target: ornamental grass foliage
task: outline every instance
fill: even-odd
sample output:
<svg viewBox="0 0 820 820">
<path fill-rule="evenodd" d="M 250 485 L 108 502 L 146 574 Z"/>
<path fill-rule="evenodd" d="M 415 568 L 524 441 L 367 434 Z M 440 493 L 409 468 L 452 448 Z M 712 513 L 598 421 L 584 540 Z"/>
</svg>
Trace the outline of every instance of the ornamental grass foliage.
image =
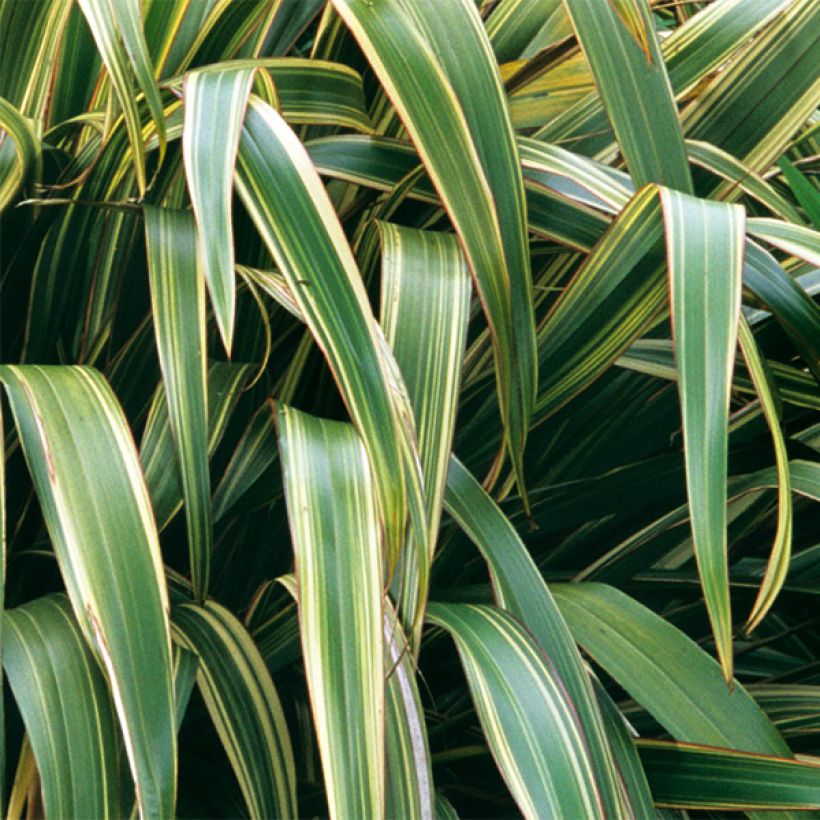
<svg viewBox="0 0 820 820">
<path fill-rule="evenodd" d="M 12 817 L 642 818 L 820 810 L 820 647 L 816 617 L 820 575 L 820 310 L 820 113 L 820 3 L 809 0 L 4 0 L 0 6 L 0 163 L 2 642 L 2 807 Z"/>
</svg>

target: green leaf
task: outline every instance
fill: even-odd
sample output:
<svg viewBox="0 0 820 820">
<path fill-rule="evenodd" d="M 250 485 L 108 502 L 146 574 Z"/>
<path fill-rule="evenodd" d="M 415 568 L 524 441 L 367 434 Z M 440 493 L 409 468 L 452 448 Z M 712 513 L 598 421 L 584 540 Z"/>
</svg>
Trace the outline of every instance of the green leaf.
<svg viewBox="0 0 820 820">
<path fill-rule="evenodd" d="M 133 157 L 135 174 L 140 194 L 144 196 L 147 186 L 145 163 L 145 153 L 139 109 L 134 93 L 132 81 L 132 70 L 140 90 L 144 95 L 159 137 L 161 162 L 165 147 L 165 117 L 162 103 L 150 61 L 142 25 L 140 0 L 77 0 L 84 14 L 121 105 Z"/>
<path fill-rule="evenodd" d="M 273 682 L 256 645 L 240 622 L 226 608 L 209 601 L 203 606 L 187 604 L 173 608 L 174 638 L 199 659 L 196 678 L 204 700 L 238 780 L 251 818 L 297 817 L 295 764 L 285 717 Z"/>
<path fill-rule="evenodd" d="M 118 808 L 118 778 L 117 763 L 120 747 L 113 704 L 100 668 L 84 640 L 65 595 L 49 595 L 4 613 L 4 635 L 3 665 L 33 748 L 45 810 L 50 817 L 107 817 L 116 815 Z"/>
<path fill-rule="evenodd" d="M 428 622 L 449 631 L 456 644 L 485 737 L 506 783 L 524 816 L 530 818 L 543 816 L 568 817 L 600 816 L 603 812 L 586 746 L 565 690 L 536 643 L 512 617 L 503 611 L 489 606 L 431 603 L 428 608 Z"/>
<path fill-rule="evenodd" d="M 802 220 L 795 208 L 764 179 L 730 154 L 708 143 L 691 140 L 686 140 L 686 151 L 691 162 L 732 183 L 732 188 L 727 199 L 735 199 L 739 194 L 738 189 L 752 197 L 772 211 L 778 217 L 801 224 Z"/>
<path fill-rule="evenodd" d="M 210 479 L 208 460 L 208 437 L 205 318 L 204 284 L 197 265 L 197 233 L 193 218 L 189 212 L 146 206 L 144 213 L 153 316 L 171 429 L 178 457 L 188 536 L 190 569 L 195 595 L 202 601 L 207 595 L 212 544 L 212 521 Z"/>
<path fill-rule="evenodd" d="M 747 631 L 752 631 L 767 614 L 785 581 L 791 559 L 793 514 L 791 480 L 787 448 L 779 418 L 776 389 L 746 319 L 741 315 L 738 330 L 739 344 L 757 392 L 763 413 L 772 436 L 778 480 L 778 508 L 777 525 L 770 558 L 758 595 L 747 622 Z"/>
<path fill-rule="evenodd" d="M 653 812 L 653 802 L 648 782 L 634 743 L 633 730 L 599 680 L 595 677 L 594 682 L 597 698 L 603 717 L 606 735 L 611 746 L 613 755 L 617 763 L 618 770 L 632 805 L 633 817 L 651 817 Z"/>
<path fill-rule="evenodd" d="M 511 523 L 479 483 L 454 456 L 450 462 L 445 500 L 446 508 L 482 554 L 490 570 L 496 602 L 519 620 L 543 649 L 559 676 L 581 724 L 604 807 L 615 814 L 629 809 L 622 804 L 619 778 L 590 681 L 574 640 L 541 574 Z"/>
<path fill-rule="evenodd" d="M 467 0 L 434 6 L 414 0 L 374 4 L 366 0 L 334 0 L 334 6 L 363 49 L 410 135 L 462 243 L 492 333 L 500 409 L 510 456 L 525 506 L 526 500 L 522 456 L 536 389 L 536 355 L 529 258 L 526 249 L 526 217 L 523 186 L 514 136 L 497 67 L 475 6 Z"/>
<path fill-rule="evenodd" d="M 161 383 L 153 397 L 140 448 L 140 456 L 154 511 L 160 531 L 165 529 L 183 504 L 182 483 L 178 467 L 175 463 L 176 448 L 170 421 L 166 393 Z M 225 432 L 230 417 L 242 391 L 252 372 L 252 366 L 211 361 L 208 368 L 208 455 L 212 456 Z"/>
<path fill-rule="evenodd" d="M 820 308 L 801 286 L 777 262 L 774 257 L 751 240 L 746 241 L 743 285 L 764 302 L 789 336 L 817 381 L 820 382 L 820 351 L 816 342 L 820 335 Z"/>
<path fill-rule="evenodd" d="M 820 7 L 812 0 L 795 0 L 777 14 L 773 21 L 738 58 L 729 62 L 725 70 L 718 72 L 710 84 L 682 113 L 682 123 L 687 138 L 709 142 L 735 157 L 755 172 L 763 172 L 781 155 L 797 129 L 817 107 L 816 73 L 815 68 L 820 57 L 820 44 L 815 33 L 820 23 Z"/>
<path fill-rule="evenodd" d="M 409 502 L 414 527 L 422 528 L 422 498 L 413 455 L 416 449 L 411 429 L 406 424 L 413 417 L 394 362 L 370 308 L 359 271 L 336 214 L 302 145 L 277 113 L 263 102 L 252 99 L 247 113 L 239 153 L 237 187 L 257 227 L 283 274 L 315 339 L 326 356 L 352 418 L 367 450 L 384 527 L 390 565 L 394 565 L 401 547 Z"/>
<path fill-rule="evenodd" d="M 211 68 L 193 71 L 187 75 L 184 88 L 184 121 L 182 141 L 187 183 L 196 219 L 196 245 L 214 309 L 214 313 L 225 348 L 230 355 L 234 327 L 235 301 L 234 244 L 232 221 L 232 197 L 234 168 L 243 119 L 255 71 L 252 67 L 217 70 Z"/>
<path fill-rule="evenodd" d="M 618 365 L 656 376 L 673 380 L 677 379 L 672 343 L 667 340 L 641 339 L 633 344 L 618 360 Z M 767 366 L 771 373 L 783 401 L 799 406 L 814 409 L 820 409 L 820 391 L 814 377 L 794 367 L 771 360 L 767 360 Z M 738 365 L 735 386 L 739 392 L 755 395 L 755 389 L 750 377 Z"/>
<path fill-rule="evenodd" d="M 820 192 L 814 183 L 799 170 L 787 157 L 783 156 L 776 163 L 781 170 L 785 179 L 798 201 L 805 211 L 815 229 L 820 231 Z"/>
<path fill-rule="evenodd" d="M 319 419 L 281 406 L 278 417 L 281 455 L 299 591 L 299 617 L 304 661 L 331 817 L 381 817 L 385 807 L 384 786 L 384 653 L 382 592 L 383 562 L 374 485 L 364 448 L 354 429 L 348 424 Z"/>
<path fill-rule="evenodd" d="M 774 219 L 756 217 L 748 220 L 747 227 L 749 234 L 757 238 L 761 239 L 793 256 L 804 260 L 815 266 L 820 266 L 820 232 L 805 227 Z"/>
<path fill-rule="evenodd" d="M 24 451 L 69 596 L 84 635 L 103 663 L 113 694 L 142 814 L 170 816 L 174 809 L 176 781 L 176 747 L 167 596 L 156 528 L 135 447 L 121 410 L 104 379 L 93 369 L 67 366 L 0 366 L 0 370 Z"/>
<path fill-rule="evenodd" d="M 558 409 L 602 374 L 630 343 L 649 328 L 662 308 L 666 294 L 662 250 L 663 226 L 658 186 L 648 185 L 637 192 L 611 225 L 568 284 L 539 329 L 540 382 L 541 388 L 536 407 L 536 420 L 540 422 Z"/>
<path fill-rule="evenodd" d="M 0 213 L 4 210 L 32 175 L 39 175 L 40 157 L 40 146 L 30 124 L 14 106 L 0 96 Z"/>
<path fill-rule="evenodd" d="M 771 810 L 814 811 L 820 809 L 820 760 L 798 761 L 781 757 L 746 753 L 728 749 L 658 741 L 638 741 L 638 747 L 656 803 L 662 806 L 696 810 L 711 809 L 717 811 Z"/>
<path fill-rule="evenodd" d="M 673 327 L 683 428 L 687 487 L 696 560 L 718 653 L 727 682 L 733 678 L 732 647 L 732 626 L 729 592 L 727 548 L 726 491 L 729 404 L 741 297 L 741 276 L 744 242 L 744 211 L 738 206 L 709 202 L 662 189 L 661 194 L 666 229 Z"/>
<path fill-rule="evenodd" d="M 218 520 L 227 513 L 239 499 L 267 469 L 277 457 L 275 424 L 274 419 L 275 410 L 272 406 L 272 402 L 268 401 L 262 405 L 254 415 L 238 443 L 213 496 L 214 518 Z"/>
<path fill-rule="evenodd" d="M 434 792 L 425 716 L 418 688 L 412 653 L 407 652 L 407 639 L 392 606 L 386 605 L 384 622 L 385 668 L 388 674 L 385 696 L 385 744 L 386 750 L 385 817 L 394 818 L 425 817 L 434 817 Z"/>
<path fill-rule="evenodd" d="M 561 612 L 581 646 L 604 669 L 676 739 L 685 742 L 701 743 L 782 756 L 791 755 L 788 746 L 741 684 L 735 681 L 732 689 L 727 688 L 720 666 L 694 642 L 674 626 L 624 593 L 606 585 L 594 583 L 554 584 L 552 590 Z"/>
<path fill-rule="evenodd" d="M 556 15 L 563 15 L 561 0 L 501 0 L 492 9 L 486 21 L 487 33 L 499 63 L 505 62 L 518 58 L 539 32 Z"/>
<path fill-rule="evenodd" d="M 591 68 L 631 176 L 638 186 L 655 182 L 686 192 L 693 191 L 677 109 L 652 19 L 646 0 L 564 0 L 572 23 Z"/>
<path fill-rule="evenodd" d="M 379 225 L 382 242 L 381 324 L 402 374 L 414 412 L 425 497 L 425 542 L 417 543 L 411 533 L 403 557 L 403 571 L 393 582 L 400 592 L 402 610 L 411 623 L 421 624 L 420 616 L 427 598 L 430 568 L 438 535 L 442 504 L 455 423 L 469 315 L 471 288 L 469 273 L 463 253 L 454 235 L 403 228 L 382 221 Z"/>
</svg>

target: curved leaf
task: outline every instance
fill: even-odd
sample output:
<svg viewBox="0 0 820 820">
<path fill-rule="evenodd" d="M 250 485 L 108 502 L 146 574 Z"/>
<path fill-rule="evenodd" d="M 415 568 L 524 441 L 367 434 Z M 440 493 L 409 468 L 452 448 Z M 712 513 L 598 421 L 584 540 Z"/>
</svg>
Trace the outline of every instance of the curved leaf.
<svg viewBox="0 0 820 820">
<path fill-rule="evenodd" d="M 299 616 L 303 655 L 331 817 L 380 817 L 384 811 L 384 663 L 382 590 L 383 564 L 374 486 L 362 443 L 351 425 L 319 419 L 282 406 L 278 415 L 280 450 L 298 582 Z"/>
<path fill-rule="evenodd" d="M 102 672 L 85 642 L 65 595 L 50 595 L 4 613 L 4 634 L 3 664 L 29 736 L 36 761 L 45 810 L 52 817 L 114 817 L 118 811 L 118 780 L 117 761 L 120 743 L 117 733 L 114 709 Z"/>
<path fill-rule="evenodd" d="M 142 815 L 172 816 L 176 787 L 176 743 L 167 596 L 156 528 L 134 444 L 121 411 L 104 379 L 93 369 L 65 366 L 3 365 L 0 370 L 35 487 L 71 602 L 85 637 L 97 653 L 107 673 L 135 782 Z"/>
<path fill-rule="evenodd" d="M 170 424 L 178 457 L 187 528 L 192 584 L 197 597 L 203 601 L 207 593 L 212 545 L 212 520 L 208 446 L 206 354 L 207 355 L 204 287 L 197 263 L 196 228 L 190 212 L 145 206 L 145 226 L 152 305 L 160 364 L 162 370 Z"/>
<path fill-rule="evenodd" d="M 207 707 L 238 780 L 251 818 L 297 817 L 295 766 L 287 727 L 279 698 L 264 662 L 251 638 L 238 620 L 225 608 L 212 601 L 202 606 L 187 604 L 176 607 L 173 612 L 174 634 L 177 641 L 195 654 L 199 660 L 197 680 Z"/>
<path fill-rule="evenodd" d="M 536 358 L 529 258 L 526 252 L 526 220 L 522 181 L 515 142 L 495 61 L 476 9 L 469 0 L 460 0 L 435 6 L 415 0 L 374 4 L 364 0 L 334 0 L 334 6 L 361 46 L 406 127 L 461 240 L 493 337 L 500 408 L 506 439 L 519 486 L 526 505 L 522 455 L 536 389 Z"/>
<path fill-rule="evenodd" d="M 535 643 L 510 615 L 493 607 L 464 604 L 432 603 L 428 608 L 428 622 L 447 630 L 455 641 L 485 736 L 498 766 L 524 817 L 594 817 L 602 814 L 592 766 L 571 705 L 560 682 Z"/>
<path fill-rule="evenodd" d="M 726 498 L 729 405 L 741 298 L 741 276 L 744 242 L 744 211 L 738 206 L 709 202 L 662 189 L 661 196 L 666 226 L 673 329 L 683 427 L 687 488 L 691 514 L 691 525 L 699 574 L 721 664 L 728 682 L 733 678 L 732 631 L 728 576 Z"/>
<path fill-rule="evenodd" d="M 220 70 L 211 68 L 191 72 L 184 81 L 184 120 L 182 142 L 187 184 L 196 219 L 196 244 L 223 343 L 230 355 L 233 336 L 235 304 L 234 243 L 232 223 L 232 195 L 234 168 L 244 114 L 253 81 L 254 68 L 244 67 Z"/>
<path fill-rule="evenodd" d="M 422 527 L 422 499 L 414 460 L 415 444 L 407 422 L 413 417 L 402 385 L 396 381 L 396 367 L 369 306 L 362 280 L 336 214 L 302 145 L 277 113 L 263 102 L 252 99 L 247 115 L 239 151 L 237 187 L 271 253 L 275 257 L 315 339 L 327 357 L 349 411 L 366 448 L 371 465 L 391 563 L 395 564 L 401 547 L 408 504 L 416 527 Z"/>
</svg>

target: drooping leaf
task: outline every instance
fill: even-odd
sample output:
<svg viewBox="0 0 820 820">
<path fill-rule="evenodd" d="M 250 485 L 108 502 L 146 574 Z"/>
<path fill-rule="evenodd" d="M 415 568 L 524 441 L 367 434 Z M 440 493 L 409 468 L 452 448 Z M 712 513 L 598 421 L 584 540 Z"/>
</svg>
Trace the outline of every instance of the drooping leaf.
<svg viewBox="0 0 820 820">
<path fill-rule="evenodd" d="M 176 786 L 176 744 L 167 595 L 155 523 L 132 437 L 112 392 L 98 372 L 88 368 L 64 366 L 3 365 L 0 372 L 44 516 L 71 602 L 87 642 L 92 646 L 106 670 L 135 783 L 140 811 L 145 815 L 171 816 L 174 809 Z"/>
<path fill-rule="evenodd" d="M 455 236 L 399 227 L 385 222 L 380 224 L 382 255 L 381 323 L 402 374 L 414 412 L 425 497 L 425 542 L 418 543 L 412 534 L 403 557 L 402 572 L 393 582 L 400 591 L 402 608 L 410 623 L 421 622 L 415 617 L 422 611 L 427 597 L 429 574 L 437 538 L 457 408 L 463 357 L 465 347 L 471 290 L 469 274 L 463 254 Z"/>
<path fill-rule="evenodd" d="M 712 203 L 663 189 L 661 193 L 667 240 L 672 319 L 683 427 L 687 485 L 696 558 L 718 653 L 727 681 L 732 680 L 732 625 L 729 595 L 726 519 L 726 495 L 728 416 L 741 296 L 741 277 L 744 241 L 744 211 L 738 206 Z"/>
<path fill-rule="evenodd" d="M 786 443 L 780 423 L 776 398 L 776 391 L 752 332 L 745 318 L 741 315 L 738 328 L 740 346 L 759 398 L 760 404 L 772 437 L 778 481 L 778 510 L 777 525 L 768 566 L 758 595 L 747 623 L 747 630 L 750 631 L 756 627 L 770 609 L 785 580 L 791 558 L 793 521 L 791 480 L 788 454 Z"/>
<path fill-rule="evenodd" d="M 197 250 L 224 345 L 229 354 L 233 337 L 235 305 L 234 243 L 232 220 L 232 195 L 234 168 L 244 113 L 253 80 L 254 70 L 251 66 L 220 70 L 208 69 L 191 72 L 186 79 L 184 89 L 183 157 L 185 162 L 186 178 L 197 223 L 196 238 Z"/>
<path fill-rule="evenodd" d="M 132 76 L 136 79 L 139 90 L 143 93 L 159 136 L 161 159 L 165 149 L 165 119 L 162 103 L 147 50 L 139 0 L 78 0 L 105 65 L 121 106 L 129 138 L 137 183 L 140 193 L 144 195 L 148 184 L 145 166 L 145 152 L 139 108 L 134 92 Z"/>
<path fill-rule="evenodd" d="M 446 508 L 481 552 L 490 570 L 497 603 L 523 623 L 549 658 L 568 693 L 582 729 L 603 805 L 611 812 L 627 811 L 622 802 L 619 779 L 598 706 L 586 671 L 574 640 L 545 582 L 511 523 L 477 481 L 454 456 L 450 462 L 445 500 Z"/>
<path fill-rule="evenodd" d="M 146 206 L 144 213 L 154 325 L 171 429 L 178 457 L 188 536 L 189 557 L 193 587 L 198 598 L 203 601 L 207 593 L 212 543 L 212 519 L 208 457 L 208 444 L 206 334 L 204 283 L 197 262 L 197 229 L 189 212 Z"/>
<path fill-rule="evenodd" d="M 603 668 L 677 740 L 782 756 L 790 756 L 788 745 L 737 680 L 731 690 L 727 687 L 718 663 L 677 628 L 627 595 L 612 587 L 596 583 L 554 584 L 552 590 L 561 612 L 581 646 Z"/>
<path fill-rule="evenodd" d="M 3 664 L 32 745 L 46 812 L 53 817 L 107 817 L 116 815 L 118 804 L 118 781 L 117 762 L 120 741 L 117 734 L 114 708 L 104 677 L 77 624 L 65 595 L 50 595 L 5 612 Z"/>
<path fill-rule="evenodd" d="M 545 660 L 537 645 L 510 615 L 494 607 L 465 604 L 432 603 L 428 608 L 428 622 L 448 631 L 456 643 L 483 731 L 498 766 L 522 813 L 529 818 L 544 816 L 568 817 L 597 816 L 602 813 L 593 770 L 583 738 L 561 683 Z"/>
<path fill-rule="evenodd" d="M 238 780 L 251 818 L 297 817 L 295 765 L 288 731 L 278 694 L 256 646 L 239 621 L 225 608 L 213 602 L 203 605 L 185 604 L 174 608 L 173 615 L 175 640 L 195 654 L 199 661 L 197 680 L 207 707 Z"/>
<path fill-rule="evenodd" d="M 576 33 L 592 69 L 599 90 L 631 175 L 638 187 L 652 181 L 688 193 L 692 188 L 681 128 L 670 83 L 647 3 L 643 0 L 564 0 Z"/>
<path fill-rule="evenodd" d="M 714 747 L 656 741 L 639 741 L 638 748 L 657 804 L 669 807 L 700 810 L 731 811 L 756 810 L 813 811 L 820 809 L 820 763 L 816 759 L 801 761 L 780 757 L 747 753 Z"/>
<path fill-rule="evenodd" d="M 396 368 L 371 311 L 354 258 L 325 191 L 301 144 L 277 113 L 264 103 L 251 99 L 239 151 L 237 187 L 267 245 L 279 265 L 315 339 L 327 357 L 349 411 L 365 445 L 372 468 L 391 564 L 398 558 L 408 507 L 415 527 L 422 527 L 422 504 L 419 480 L 413 459 L 415 444 L 407 422 L 413 416 L 400 383 L 396 383 Z"/>
<path fill-rule="evenodd" d="M 362 442 L 351 425 L 319 419 L 282 406 L 278 416 L 281 456 L 298 583 L 299 615 L 303 656 L 331 817 L 378 817 L 384 812 L 384 667 L 382 587 L 383 561 L 373 479 Z"/>
<path fill-rule="evenodd" d="M 0 97 L 0 213 L 13 200 L 21 187 L 38 168 L 40 163 L 40 147 L 30 125 L 17 109 L 6 100 Z"/>
<path fill-rule="evenodd" d="M 372 62 L 380 81 L 402 119 L 461 240 L 493 335 L 500 410 L 513 467 L 526 505 L 522 455 L 536 389 L 536 361 L 529 258 L 526 252 L 526 220 L 522 181 L 513 133 L 504 101 L 500 79 L 487 38 L 473 4 L 466 0 L 436 6 L 412 0 L 376 5 L 363 0 L 334 0 L 334 6 Z"/>
</svg>

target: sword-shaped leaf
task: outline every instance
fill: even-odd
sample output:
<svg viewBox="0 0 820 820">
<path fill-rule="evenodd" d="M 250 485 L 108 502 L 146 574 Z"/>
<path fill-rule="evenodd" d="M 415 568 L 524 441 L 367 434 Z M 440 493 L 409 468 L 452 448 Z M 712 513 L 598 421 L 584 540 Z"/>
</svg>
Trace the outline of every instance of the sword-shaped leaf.
<svg viewBox="0 0 820 820">
<path fill-rule="evenodd" d="M 65 595 L 50 595 L 3 613 L 5 637 L 3 663 L 16 704 L 20 711 L 35 756 L 45 811 L 51 817 L 114 817 L 118 809 L 118 779 L 117 762 L 120 747 L 113 704 L 101 670 L 83 638 Z"/>
<path fill-rule="evenodd" d="M 0 371 L 47 526 L 71 602 L 86 639 L 100 658 L 109 680 L 135 784 L 139 809 L 144 816 L 172 816 L 176 789 L 176 739 L 167 593 L 155 524 L 134 443 L 121 410 L 105 380 L 94 369 L 69 366 L 4 365 Z"/>
<path fill-rule="evenodd" d="M 154 325 L 171 429 L 178 457 L 187 528 L 191 576 L 195 595 L 202 601 L 207 594 L 212 543 L 212 521 L 210 479 L 208 460 L 208 424 L 207 409 L 205 288 L 197 263 L 197 234 L 193 217 L 189 212 L 146 206 L 144 212 Z"/>
<path fill-rule="evenodd" d="M 676 627 L 619 590 L 599 583 L 554 584 L 551 588 L 561 612 L 581 647 L 677 740 L 714 745 L 781 756 L 790 756 L 790 751 L 783 738 L 739 682 L 729 691 L 716 661 Z"/>
<path fill-rule="evenodd" d="M 778 508 L 777 525 L 770 558 L 758 595 L 747 623 L 747 631 L 754 629 L 767 614 L 785 581 L 791 557 L 792 539 L 792 492 L 788 453 L 779 417 L 776 388 L 747 321 L 741 313 L 738 329 L 738 340 L 759 399 L 762 411 L 771 433 L 778 479 Z"/>
<path fill-rule="evenodd" d="M 536 389 L 536 357 L 529 257 L 526 250 L 526 214 L 523 185 L 516 146 L 497 65 L 477 11 L 470 0 L 433 4 L 411 0 L 375 4 L 365 0 L 334 0 L 334 6 L 361 46 L 410 135 L 462 243 L 492 333 L 500 410 L 505 429 L 505 438 L 521 493 L 526 503 L 522 456 Z"/>
<path fill-rule="evenodd" d="M 138 104 L 132 82 L 132 70 L 140 90 L 144 95 L 158 134 L 161 160 L 165 150 L 165 117 L 159 90 L 154 77 L 143 29 L 140 0 L 78 0 L 103 60 L 122 109 L 132 153 L 136 179 L 140 194 L 144 195 L 147 185 L 145 162 L 145 148 Z"/>
<path fill-rule="evenodd" d="M 666 232 L 672 319 L 682 417 L 687 486 L 696 561 L 718 653 L 727 681 L 732 681 L 732 620 L 729 596 L 727 544 L 727 487 L 728 417 L 741 297 L 741 277 L 744 242 L 744 210 L 738 206 L 706 201 L 661 188 Z"/>
<path fill-rule="evenodd" d="M 622 802 L 619 778 L 590 680 L 575 642 L 542 576 L 512 524 L 482 486 L 456 458 L 451 457 L 445 499 L 446 509 L 477 547 L 486 561 L 490 570 L 496 602 L 519 620 L 530 632 L 552 663 L 578 715 L 604 807 L 616 816 L 628 810 Z"/>
<path fill-rule="evenodd" d="M 407 650 L 407 638 L 395 613 L 390 605 L 386 605 L 384 625 L 385 665 L 388 676 L 385 695 L 385 739 L 386 749 L 385 818 L 424 818 L 430 820 L 435 816 L 433 781 L 425 717 L 417 684 L 413 656 Z"/>
<path fill-rule="evenodd" d="M 657 805 L 691 810 L 738 811 L 761 810 L 770 811 L 816 811 L 820 809 L 820 762 L 815 759 L 805 761 L 700 745 L 641 740 L 637 746 Z"/>
<path fill-rule="evenodd" d="M 303 655 L 331 818 L 378 817 L 384 813 L 385 683 L 382 591 L 383 561 L 374 483 L 364 448 L 354 428 L 350 424 L 319 419 L 283 406 L 278 415 L 280 450 L 298 582 L 298 602 Z"/>
<path fill-rule="evenodd" d="M 425 493 L 425 541 L 419 544 L 411 533 L 400 573 L 394 580 L 394 588 L 401 593 L 401 609 L 408 622 L 422 624 L 414 617 L 422 612 L 427 598 L 430 568 L 437 538 L 455 422 L 468 323 L 471 286 L 464 255 L 454 235 L 404 228 L 380 222 L 383 250 L 382 270 L 381 323 L 405 382 L 414 412 Z"/>
<path fill-rule="evenodd" d="M 394 565 L 402 546 L 408 503 L 414 527 L 423 532 L 422 498 L 416 462 L 416 447 L 411 427 L 412 413 L 396 365 L 373 316 L 359 271 L 337 216 L 304 148 L 282 118 L 269 106 L 253 97 L 247 112 L 239 152 L 237 188 L 285 278 L 305 320 L 328 361 L 354 423 L 367 450 L 384 527 L 390 565 Z"/>
<path fill-rule="evenodd" d="M 692 185 L 677 109 L 647 0 L 565 0 L 565 5 L 590 66 L 631 175 L 638 186 L 653 182 L 691 193 Z"/>
<path fill-rule="evenodd" d="M 598 817 L 603 813 L 587 748 L 572 706 L 560 679 L 548 663 L 541 649 L 517 621 L 504 611 L 491 606 L 433 603 L 428 606 L 428 622 L 449 632 L 456 644 L 484 733 L 497 765 L 524 817 Z"/>
<path fill-rule="evenodd" d="M 297 817 L 295 767 L 289 734 L 279 698 L 267 668 L 255 644 L 241 623 L 225 608 L 213 602 L 202 605 L 184 604 L 173 609 L 173 627 L 176 641 L 198 657 L 197 681 L 204 700 L 238 780 L 251 818 Z"/>
<path fill-rule="evenodd" d="M 209 69 L 194 71 L 187 76 L 184 87 L 184 120 L 182 141 L 187 183 L 196 219 L 196 236 L 197 248 L 213 306 L 215 316 L 225 348 L 230 353 L 233 336 L 235 304 L 234 242 L 232 220 L 232 197 L 234 168 L 244 114 L 255 72 L 253 67 L 244 67 L 220 70 Z"/>
</svg>

